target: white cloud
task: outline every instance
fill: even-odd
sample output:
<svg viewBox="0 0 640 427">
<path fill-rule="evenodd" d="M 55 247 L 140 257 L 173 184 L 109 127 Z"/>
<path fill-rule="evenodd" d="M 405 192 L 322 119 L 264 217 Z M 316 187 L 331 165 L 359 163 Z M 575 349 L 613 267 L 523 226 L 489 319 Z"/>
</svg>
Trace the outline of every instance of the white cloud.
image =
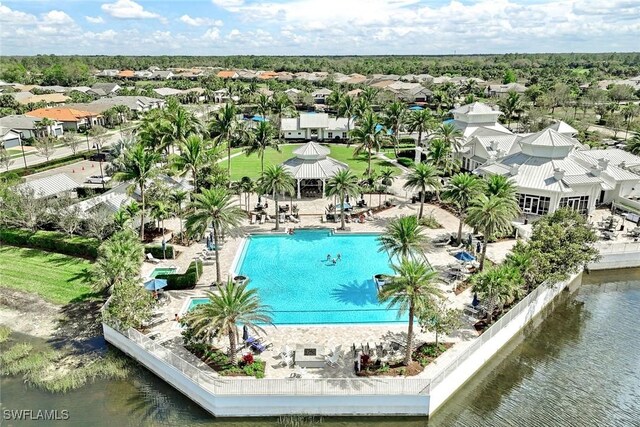
<svg viewBox="0 0 640 427">
<path fill-rule="evenodd" d="M 219 39 L 220 37 L 220 30 L 217 28 L 210 28 L 210 29 L 206 31 L 202 37 L 204 40 L 209 41 L 214 41 Z"/>
<path fill-rule="evenodd" d="M 42 20 L 45 24 L 54 25 L 69 25 L 74 23 L 74 21 L 69 15 L 62 11 L 54 10 L 42 15 Z"/>
<path fill-rule="evenodd" d="M 37 22 L 36 16 L 20 11 L 13 10 L 8 7 L 4 5 L 0 4 L 0 22 L 4 22 L 14 24 L 28 24 Z"/>
<path fill-rule="evenodd" d="M 91 16 L 85 16 L 85 18 L 89 23 L 96 24 L 100 24 L 104 23 L 104 19 L 100 16 L 93 17 Z"/>
<path fill-rule="evenodd" d="M 179 18 L 180 21 L 188 25 L 193 26 L 216 26 L 218 27 L 223 26 L 223 21 L 218 19 L 206 18 L 201 18 L 199 17 L 193 18 L 185 14 Z"/>
<path fill-rule="evenodd" d="M 212 3 L 215 5 L 228 10 L 231 10 L 243 5 L 245 3 L 244 0 L 212 0 Z"/>
<path fill-rule="evenodd" d="M 145 19 L 154 18 L 163 19 L 160 15 L 156 13 L 150 12 L 144 9 L 143 6 L 131 0 L 118 0 L 114 3 L 107 3 L 102 5 L 101 9 L 106 13 L 113 17 L 121 19 Z"/>
</svg>

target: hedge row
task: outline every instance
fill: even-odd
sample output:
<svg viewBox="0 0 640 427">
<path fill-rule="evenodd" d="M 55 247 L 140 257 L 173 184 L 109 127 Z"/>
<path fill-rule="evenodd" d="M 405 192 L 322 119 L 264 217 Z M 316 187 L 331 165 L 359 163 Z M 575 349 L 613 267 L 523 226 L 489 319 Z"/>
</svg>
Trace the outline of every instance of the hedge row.
<svg viewBox="0 0 640 427">
<path fill-rule="evenodd" d="M 398 157 L 397 160 L 397 162 L 401 165 L 405 167 L 411 167 L 414 165 L 414 161 L 411 159 L 410 159 L 403 157 Z"/>
<path fill-rule="evenodd" d="M 15 175 L 22 177 L 51 169 L 57 167 L 73 163 L 80 160 L 86 160 L 92 153 L 85 151 L 76 154 L 52 160 L 32 166 L 28 166 L 27 168 L 17 169 L 10 171 L 1 173 L 0 176 Z M 23 162 L 22 158 L 15 158 L 16 162 Z"/>
<path fill-rule="evenodd" d="M 149 253 L 153 255 L 153 257 L 159 259 L 163 259 L 165 255 L 163 252 L 162 245 L 148 245 L 144 247 L 145 254 Z M 166 244 L 165 250 L 166 254 L 166 259 L 174 259 L 175 257 L 174 247 L 170 244 Z"/>
<path fill-rule="evenodd" d="M 167 274 L 157 275 L 156 278 L 161 279 L 167 279 L 167 285 L 166 290 L 179 290 L 193 288 L 197 283 L 202 273 L 202 261 L 198 260 L 193 260 L 184 274 Z"/>
<path fill-rule="evenodd" d="M 29 230 L 19 229 L 0 229 L 0 243 L 4 244 L 20 246 L 43 250 L 73 256 L 95 259 L 98 254 L 98 248 L 101 242 L 97 239 L 70 235 L 61 232 L 40 230 L 35 232 Z"/>
</svg>

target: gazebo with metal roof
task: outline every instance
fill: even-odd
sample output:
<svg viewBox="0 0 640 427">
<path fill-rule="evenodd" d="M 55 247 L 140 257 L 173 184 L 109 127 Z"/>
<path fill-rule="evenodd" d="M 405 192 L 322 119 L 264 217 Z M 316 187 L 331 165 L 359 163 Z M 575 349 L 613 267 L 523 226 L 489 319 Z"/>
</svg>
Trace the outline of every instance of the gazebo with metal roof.
<svg viewBox="0 0 640 427">
<path fill-rule="evenodd" d="M 332 177 L 339 171 L 348 169 L 348 165 L 338 161 L 328 156 L 331 150 L 315 142 L 311 141 L 293 151 L 294 157 L 289 159 L 283 163 L 283 167 L 293 175 L 297 183 L 297 198 L 301 198 L 303 190 L 307 189 L 309 193 L 317 193 L 321 190 L 324 196 L 326 180 Z"/>
</svg>

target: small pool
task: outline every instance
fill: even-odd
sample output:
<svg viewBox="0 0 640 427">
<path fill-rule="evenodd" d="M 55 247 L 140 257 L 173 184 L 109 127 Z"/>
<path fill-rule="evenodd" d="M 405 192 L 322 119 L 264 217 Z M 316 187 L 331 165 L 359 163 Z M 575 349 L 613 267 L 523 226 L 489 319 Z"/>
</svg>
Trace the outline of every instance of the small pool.
<svg viewBox="0 0 640 427">
<path fill-rule="evenodd" d="M 257 289 L 263 303 L 271 307 L 275 325 L 295 324 L 406 323 L 407 317 L 397 319 L 397 310 L 390 310 L 378 302 L 376 285 L 373 280 L 374 274 L 391 274 L 387 253 L 378 251 L 377 234 L 334 234 L 327 229 L 317 230 L 297 230 L 294 235 L 253 235 L 247 239 L 240 255 L 236 272 L 250 279 L 248 287 Z M 206 302 L 206 299 L 192 299 L 189 309 Z M 332 263 L 337 254 L 341 254 L 341 260 Z M 327 261 L 327 254 L 332 255 Z"/>
<path fill-rule="evenodd" d="M 158 276 L 158 275 L 162 275 L 175 273 L 178 269 L 175 267 L 157 267 L 150 273 L 149 277 L 154 278 Z"/>
</svg>

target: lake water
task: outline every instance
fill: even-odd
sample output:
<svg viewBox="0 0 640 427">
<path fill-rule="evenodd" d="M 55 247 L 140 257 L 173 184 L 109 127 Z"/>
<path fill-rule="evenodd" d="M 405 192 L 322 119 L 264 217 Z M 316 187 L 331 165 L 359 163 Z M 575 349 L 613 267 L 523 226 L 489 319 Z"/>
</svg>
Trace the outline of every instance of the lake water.
<svg viewBox="0 0 640 427">
<path fill-rule="evenodd" d="M 430 420 L 413 418 L 354 418 L 324 419 L 321 425 L 353 427 L 376 426 L 500 426 L 640 426 L 640 332 L 636 324 L 640 318 L 640 269 L 586 274 L 579 290 L 558 300 L 547 318 L 529 326 L 439 411 Z M 150 373 L 140 369 L 130 380 L 95 383 L 80 390 L 62 395 L 55 395 L 27 388 L 19 378 L 2 378 L 0 397 L 2 409 L 65 409 L 69 411 L 70 420 L 56 423 L 30 422 L 2 422 L 2 426 L 43 425 L 86 426 L 201 426 L 257 427 L 282 425 L 273 419 L 217 420 Z"/>
</svg>

